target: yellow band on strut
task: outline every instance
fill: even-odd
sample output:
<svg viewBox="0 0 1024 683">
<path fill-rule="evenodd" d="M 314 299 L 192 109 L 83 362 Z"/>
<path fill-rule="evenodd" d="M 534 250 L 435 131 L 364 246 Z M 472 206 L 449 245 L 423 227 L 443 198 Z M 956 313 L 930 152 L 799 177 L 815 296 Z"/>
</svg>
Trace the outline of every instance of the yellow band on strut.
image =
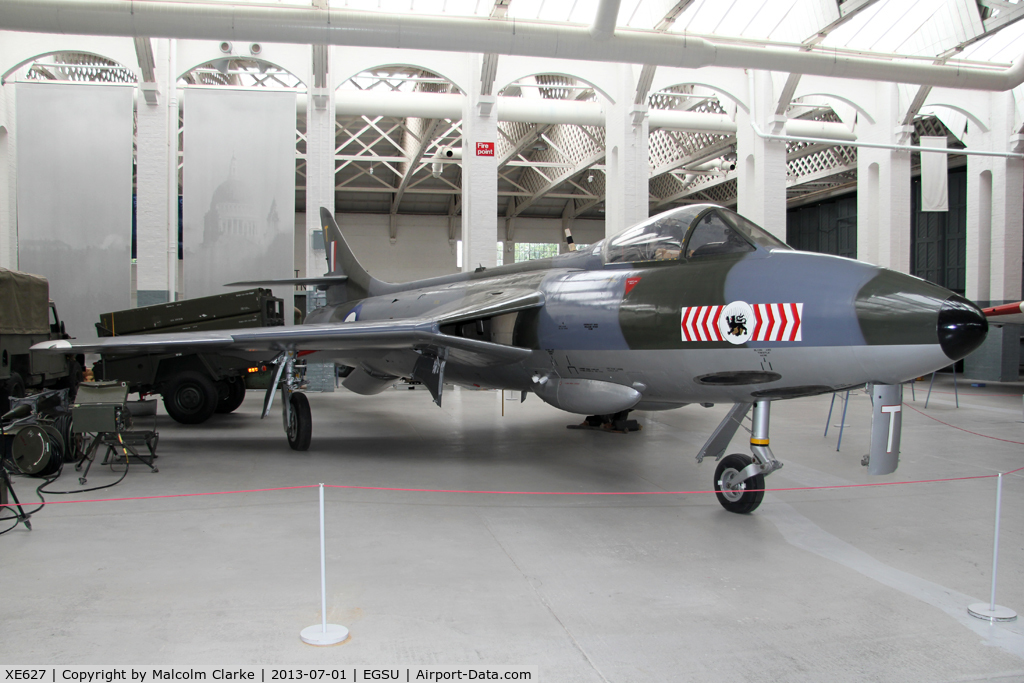
<svg viewBox="0 0 1024 683">
<path fill-rule="evenodd" d="M 755 438 L 751 437 L 750 442 L 753 445 L 765 445 L 763 446 L 769 445 L 769 439 L 766 438 L 764 439 Z"/>
</svg>

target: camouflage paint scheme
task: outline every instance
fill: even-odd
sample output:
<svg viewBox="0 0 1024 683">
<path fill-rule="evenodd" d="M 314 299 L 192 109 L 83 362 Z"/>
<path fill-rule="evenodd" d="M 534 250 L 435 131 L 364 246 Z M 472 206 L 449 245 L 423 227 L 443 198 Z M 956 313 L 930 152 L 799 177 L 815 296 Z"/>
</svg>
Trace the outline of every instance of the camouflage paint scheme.
<svg viewBox="0 0 1024 683">
<path fill-rule="evenodd" d="M 402 284 L 375 281 L 357 262 L 330 213 L 322 210 L 330 273 L 301 281 L 327 288 L 328 305 L 311 313 L 303 326 L 245 331 L 120 337 L 52 346 L 54 352 L 152 352 L 232 348 L 264 359 L 283 350 L 315 352 L 314 358 L 331 359 L 357 369 L 345 384 L 359 393 L 375 393 L 402 377 L 424 378 L 424 358 L 436 359 L 445 383 L 534 392 L 557 407 L 584 413 L 592 412 L 585 396 L 608 390 L 624 408 L 669 409 L 692 403 L 746 402 L 810 395 L 873 382 L 895 384 L 949 365 L 981 344 L 988 326 L 980 309 L 954 293 L 917 278 L 846 258 L 795 251 L 757 232 L 746 236 L 742 253 L 724 253 L 635 262 L 612 262 L 605 242 L 555 257 Z M 735 302 L 751 304 L 801 303 L 799 341 L 685 341 L 681 317 L 685 307 L 723 306 Z M 672 216 L 690 223 L 687 240 L 700 221 L 714 215 L 736 222 L 736 214 L 712 205 L 695 205 L 660 214 L 641 225 Z M 544 386 L 548 381 L 589 379 L 573 401 L 561 399 Z"/>
<path fill-rule="evenodd" d="M 355 312 L 357 321 L 391 320 L 441 316 L 452 304 L 516 289 L 541 293 L 544 304 L 516 312 L 511 345 L 533 351 L 519 362 L 494 366 L 448 360 L 445 381 L 482 387 L 535 391 L 534 377 L 584 378 L 628 386 L 644 385 L 638 409 L 667 409 L 694 402 L 750 402 L 762 398 L 784 398 L 831 391 L 870 382 L 895 384 L 949 365 L 954 359 L 941 348 L 937 329 L 940 311 L 953 300 L 976 322 L 971 350 L 983 340 L 985 321 L 979 309 L 948 290 L 916 278 L 846 258 L 755 245 L 753 252 L 646 263 L 604 263 L 602 242 L 582 250 L 555 257 L 401 285 L 372 282 L 351 301 L 339 301 L 310 315 L 309 323 L 340 322 Z M 802 341 L 749 341 L 738 346 L 726 341 L 682 341 L 680 313 L 682 307 L 724 305 L 736 300 L 749 303 L 802 302 Z M 338 357 L 346 364 L 366 367 L 379 375 L 410 376 L 416 355 L 397 350 L 375 358 Z M 746 372 L 756 383 L 708 384 L 708 376 Z M 686 208 L 700 218 L 707 211 L 726 211 L 709 205 Z M 450 334 L 495 340 L 470 330 L 447 330 Z M 343 239 L 328 234 L 328 244 Z"/>
</svg>

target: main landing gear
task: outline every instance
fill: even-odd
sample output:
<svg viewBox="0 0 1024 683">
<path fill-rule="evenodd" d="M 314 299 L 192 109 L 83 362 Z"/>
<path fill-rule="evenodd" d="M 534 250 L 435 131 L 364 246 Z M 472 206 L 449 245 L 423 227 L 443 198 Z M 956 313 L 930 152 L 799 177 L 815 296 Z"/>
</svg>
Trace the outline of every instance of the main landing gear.
<svg viewBox="0 0 1024 683">
<path fill-rule="evenodd" d="M 572 429 L 593 429 L 607 431 L 617 433 L 627 433 L 633 431 L 639 431 L 643 427 L 634 419 L 627 418 L 631 410 L 626 410 L 614 414 L 606 415 L 592 415 L 587 417 L 584 422 L 577 425 L 568 425 L 567 428 Z"/>
<path fill-rule="evenodd" d="M 277 365 L 274 379 L 268 388 L 265 396 L 262 417 L 269 415 L 277 389 L 280 387 L 282 395 L 282 411 L 283 423 L 289 446 L 296 451 L 308 451 L 311 442 L 312 424 L 311 413 L 307 397 L 297 390 L 297 382 L 294 376 L 295 351 L 291 349 L 284 352 L 274 361 Z"/>
<path fill-rule="evenodd" d="M 750 513 L 760 505 L 764 495 L 765 477 L 783 466 L 772 454 L 769 443 L 770 401 L 762 400 L 753 404 L 736 403 L 697 455 L 698 464 L 708 455 L 720 460 L 715 473 L 714 488 L 720 504 L 728 511 L 738 513 Z M 726 449 L 752 405 L 753 411 L 750 447 L 753 458 L 742 454 L 732 454 L 723 458 Z"/>
</svg>

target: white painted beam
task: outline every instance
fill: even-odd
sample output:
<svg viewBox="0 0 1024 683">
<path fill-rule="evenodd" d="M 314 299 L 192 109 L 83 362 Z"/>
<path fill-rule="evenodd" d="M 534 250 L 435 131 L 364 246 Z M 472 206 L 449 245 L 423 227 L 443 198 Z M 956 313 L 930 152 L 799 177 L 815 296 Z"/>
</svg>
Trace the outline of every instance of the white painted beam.
<svg viewBox="0 0 1024 683">
<path fill-rule="evenodd" d="M 622 28 L 606 40 L 595 40 L 587 26 L 523 21 L 500 21 L 477 17 L 446 17 L 283 6 L 234 5 L 218 3 L 102 0 L 6 0 L 0 4 L 0 29 L 46 33 L 297 43 L 435 50 L 442 45 L 447 51 L 483 54 L 500 54 L 694 68 L 718 66 L 983 90 L 1009 90 L 1024 82 L 1024 58 L 1005 70 L 857 57 L 841 54 L 714 42 L 688 34 L 669 34 Z"/>
</svg>

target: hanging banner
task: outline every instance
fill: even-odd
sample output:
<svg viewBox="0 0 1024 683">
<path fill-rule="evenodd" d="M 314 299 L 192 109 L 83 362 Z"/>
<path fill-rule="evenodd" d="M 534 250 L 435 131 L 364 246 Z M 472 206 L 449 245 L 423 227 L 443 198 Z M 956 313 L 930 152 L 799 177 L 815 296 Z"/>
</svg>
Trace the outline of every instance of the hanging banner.
<svg viewBox="0 0 1024 683">
<path fill-rule="evenodd" d="M 70 335 L 80 338 L 96 337 L 95 325 L 101 313 L 128 308 L 131 302 L 131 270 L 133 87 L 53 83 L 17 83 L 16 90 L 18 269 L 47 277 L 50 295 Z"/>
<path fill-rule="evenodd" d="M 294 277 L 296 98 L 293 92 L 190 89 L 184 95 L 183 206 L 184 297 L 189 298 L 219 294 L 243 288 L 224 288 L 227 282 Z M 291 323 L 293 304 L 292 286 L 274 288 L 275 295 L 285 300 L 286 322 Z"/>
<path fill-rule="evenodd" d="M 947 155 L 943 153 L 930 153 L 921 151 L 921 210 L 925 212 L 931 211 L 938 212 L 948 211 L 948 182 Z M 945 136 L 937 137 L 921 136 L 920 141 L 920 147 L 947 148 L 947 140 Z"/>
</svg>

